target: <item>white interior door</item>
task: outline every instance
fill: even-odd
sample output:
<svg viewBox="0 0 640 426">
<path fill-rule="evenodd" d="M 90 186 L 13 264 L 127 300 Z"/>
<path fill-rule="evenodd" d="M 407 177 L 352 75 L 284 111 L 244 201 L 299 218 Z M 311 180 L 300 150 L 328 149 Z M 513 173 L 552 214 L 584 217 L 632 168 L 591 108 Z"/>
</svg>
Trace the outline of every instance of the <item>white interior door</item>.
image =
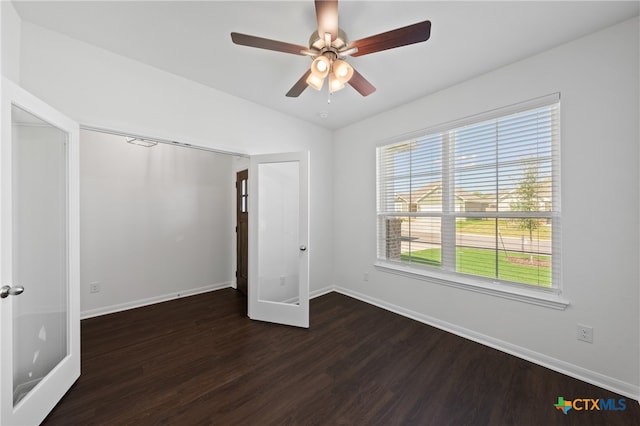
<svg viewBox="0 0 640 426">
<path fill-rule="evenodd" d="M 309 328 L 309 257 L 311 250 L 308 237 L 308 152 L 282 154 L 252 156 L 249 172 L 249 198 L 248 202 L 249 226 L 249 239 L 248 314 L 251 319 Z"/>
<path fill-rule="evenodd" d="M 38 425 L 80 375 L 79 238 L 79 188 L 78 125 L 9 81 L 2 79 L 2 133 L 0 157 L 0 186 L 1 190 L 0 245 L 0 425 Z"/>
</svg>

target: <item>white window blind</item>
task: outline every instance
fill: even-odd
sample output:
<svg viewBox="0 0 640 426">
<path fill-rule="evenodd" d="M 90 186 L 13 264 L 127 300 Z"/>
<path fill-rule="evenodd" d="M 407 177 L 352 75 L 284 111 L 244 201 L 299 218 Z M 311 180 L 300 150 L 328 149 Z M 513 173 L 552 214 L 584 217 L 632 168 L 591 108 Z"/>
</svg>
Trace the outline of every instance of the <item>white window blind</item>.
<svg viewBox="0 0 640 426">
<path fill-rule="evenodd" d="M 559 95 L 555 94 L 427 130 L 410 139 L 381 146 L 377 152 L 378 164 L 377 175 L 378 257 L 381 261 L 475 277 L 481 280 L 511 284 L 519 284 L 553 290 L 559 287 L 560 165 L 559 136 Z"/>
</svg>

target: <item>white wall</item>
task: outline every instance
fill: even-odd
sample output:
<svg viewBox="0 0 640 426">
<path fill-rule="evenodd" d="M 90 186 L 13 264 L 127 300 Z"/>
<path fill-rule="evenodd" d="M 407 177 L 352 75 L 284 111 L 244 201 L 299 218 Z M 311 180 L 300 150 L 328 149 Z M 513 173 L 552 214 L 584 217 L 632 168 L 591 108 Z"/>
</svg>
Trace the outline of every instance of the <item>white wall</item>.
<svg viewBox="0 0 640 426">
<path fill-rule="evenodd" d="M 228 189 L 233 187 L 232 156 L 162 144 L 147 148 L 127 143 L 124 137 L 89 131 L 81 131 L 80 139 L 81 223 L 81 310 L 85 317 L 178 295 L 192 293 L 231 285 L 234 279 L 234 269 L 231 260 L 234 219 L 230 207 L 236 201 Z M 100 293 L 91 293 L 89 283 L 100 282 Z"/>
<path fill-rule="evenodd" d="M 23 21 L 22 28 L 20 79 L 23 87 L 82 124 L 139 134 L 250 154 L 310 150 L 310 172 L 311 215 L 310 230 L 313 251 L 310 264 L 310 289 L 317 292 L 331 285 L 332 258 L 330 237 L 332 226 L 332 155 L 331 132 L 316 126 L 131 60 L 28 23 Z M 82 286 L 88 286 L 87 277 L 83 277 Z M 244 161 L 238 161 L 234 168 L 242 167 Z"/>
<path fill-rule="evenodd" d="M 334 257 L 335 283 L 341 290 L 464 335 L 630 395 L 639 395 L 639 206 L 639 69 L 638 22 L 637 18 L 481 76 L 337 131 L 334 137 L 334 207 Z M 562 209 L 562 256 L 563 294 L 572 302 L 566 310 L 560 311 L 458 289 L 378 271 L 372 266 L 376 259 L 376 239 L 375 148 L 378 143 L 403 134 L 548 94 L 561 91 Z M 594 326 L 594 344 L 576 341 L 576 323 Z M 369 282 L 362 279 L 365 272 L 369 273 Z"/>
<path fill-rule="evenodd" d="M 16 83 L 20 83 L 20 51 L 21 29 L 21 20 L 11 1 L 7 1 L 0 2 L 1 26 L 1 54 L 2 58 L 1 67 L 2 75 Z"/>
</svg>

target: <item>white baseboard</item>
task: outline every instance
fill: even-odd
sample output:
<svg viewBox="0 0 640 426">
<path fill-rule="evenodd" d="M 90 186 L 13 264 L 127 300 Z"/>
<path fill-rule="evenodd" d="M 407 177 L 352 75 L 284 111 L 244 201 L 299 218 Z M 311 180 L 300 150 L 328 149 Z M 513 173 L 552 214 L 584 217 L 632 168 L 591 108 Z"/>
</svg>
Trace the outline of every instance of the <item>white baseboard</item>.
<svg viewBox="0 0 640 426">
<path fill-rule="evenodd" d="M 335 287 L 332 285 L 325 287 L 317 290 L 311 291 L 309 296 L 311 300 L 312 299 L 313 299 L 332 292 L 335 291 Z"/>
<path fill-rule="evenodd" d="M 640 387 L 554 358 L 541 353 L 530 350 L 447 322 L 389 303 L 343 287 L 336 286 L 333 290 L 339 293 L 362 301 L 448 332 L 509 354 L 594 385 L 628 397 L 637 401 L 640 401 Z"/>
<path fill-rule="evenodd" d="M 194 295 L 226 288 L 233 287 L 233 282 L 225 282 L 197 288 L 185 290 L 138 300 L 128 302 L 120 304 L 107 306 L 99 308 L 83 311 L 81 311 L 80 318 L 85 319 L 136 308 L 175 299 Z"/>
<path fill-rule="evenodd" d="M 195 289 L 191 289 L 184 291 L 179 291 L 172 293 L 134 301 L 83 311 L 81 312 L 80 319 L 85 319 L 122 311 L 175 299 L 226 288 L 236 288 L 234 281 L 216 284 Z M 334 286 L 328 286 L 321 289 L 310 292 L 310 299 L 312 299 L 334 291 Z"/>
</svg>

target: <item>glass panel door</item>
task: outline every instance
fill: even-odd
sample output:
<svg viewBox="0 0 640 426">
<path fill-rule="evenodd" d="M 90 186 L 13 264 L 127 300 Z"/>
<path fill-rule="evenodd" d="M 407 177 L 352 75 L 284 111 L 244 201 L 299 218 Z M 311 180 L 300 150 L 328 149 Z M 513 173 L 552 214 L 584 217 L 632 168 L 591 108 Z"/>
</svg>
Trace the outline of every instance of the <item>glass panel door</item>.
<svg viewBox="0 0 640 426">
<path fill-rule="evenodd" d="M 68 134 L 13 104 L 12 109 L 12 187 L 13 221 L 12 225 L 13 243 L 13 283 L 25 289 L 13 302 L 13 402 L 15 407 L 68 353 L 67 334 L 68 323 L 67 266 L 67 188 L 66 163 Z"/>
<path fill-rule="evenodd" d="M 79 189 L 78 125 L 13 83 L 2 79 L 2 138 L 0 146 L 0 201 L 2 206 L 0 217 L 0 424 L 21 425 L 39 424 L 80 375 L 79 262 Z"/>
<path fill-rule="evenodd" d="M 308 153 L 295 153 L 255 156 L 251 158 L 250 183 L 251 188 L 249 204 L 255 206 L 249 218 L 249 317 L 254 319 L 302 327 L 309 327 L 309 289 L 308 210 Z"/>
</svg>

